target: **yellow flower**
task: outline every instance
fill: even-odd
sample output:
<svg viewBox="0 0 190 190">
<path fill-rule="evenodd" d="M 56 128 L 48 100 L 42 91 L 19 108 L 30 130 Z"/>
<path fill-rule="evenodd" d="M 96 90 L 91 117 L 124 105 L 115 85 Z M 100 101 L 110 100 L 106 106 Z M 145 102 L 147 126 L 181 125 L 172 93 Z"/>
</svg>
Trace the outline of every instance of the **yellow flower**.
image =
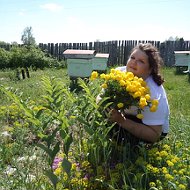
<svg viewBox="0 0 190 190">
<path fill-rule="evenodd" d="M 166 144 L 164 144 L 163 147 L 166 151 L 169 151 L 170 150 L 170 146 Z"/>
<path fill-rule="evenodd" d="M 150 95 L 148 94 L 145 95 L 146 100 L 150 100 Z"/>
<path fill-rule="evenodd" d="M 90 79 L 93 80 L 97 78 L 98 77 L 98 73 L 95 71 L 94 70 L 91 74 L 91 75 Z"/>
<path fill-rule="evenodd" d="M 157 99 L 153 99 L 151 103 L 152 103 L 152 105 L 158 106 L 159 102 Z"/>
<path fill-rule="evenodd" d="M 106 83 L 105 83 L 100 86 L 105 89 L 108 87 Z"/>
<path fill-rule="evenodd" d="M 110 71 L 110 73 L 111 73 L 115 74 L 116 70 L 112 68 Z"/>
<path fill-rule="evenodd" d="M 138 91 L 134 93 L 133 97 L 136 98 L 141 96 L 141 92 L 139 91 Z"/>
<path fill-rule="evenodd" d="M 160 152 L 160 156 L 163 157 L 169 156 L 168 155 L 167 151 L 164 150 Z"/>
<path fill-rule="evenodd" d="M 153 182 L 150 182 L 149 185 L 151 187 L 155 187 L 157 185 Z"/>
<path fill-rule="evenodd" d="M 76 162 L 75 164 L 74 162 L 72 165 L 72 169 L 71 167 L 72 170 L 76 170 L 77 166 Z"/>
<path fill-rule="evenodd" d="M 58 167 L 54 172 L 56 176 L 57 174 L 57 176 L 61 174 L 62 170 L 61 167 Z"/>
<path fill-rule="evenodd" d="M 137 114 L 137 116 L 135 116 L 139 119 L 143 119 L 144 115 L 143 117 L 143 114 Z"/>
<path fill-rule="evenodd" d="M 142 108 L 146 106 L 147 104 L 146 98 L 141 97 L 140 99 L 139 106 Z"/>
<path fill-rule="evenodd" d="M 167 168 L 166 167 L 162 167 L 161 171 L 162 169 L 162 173 L 167 174 L 168 172 Z"/>
<path fill-rule="evenodd" d="M 106 74 L 105 76 L 105 80 L 109 80 L 110 79 L 110 75 Z"/>
<path fill-rule="evenodd" d="M 152 105 L 150 108 L 151 113 L 152 112 L 155 112 L 157 110 L 157 106 L 156 105 Z"/>
<path fill-rule="evenodd" d="M 119 109 L 124 107 L 124 104 L 122 103 L 118 103 L 117 106 Z"/>
<path fill-rule="evenodd" d="M 115 77 L 117 81 L 120 81 L 121 80 L 121 76 L 120 75 L 116 75 L 116 77 Z"/>
<path fill-rule="evenodd" d="M 182 184 L 178 184 L 180 185 L 178 186 L 180 190 L 185 190 L 186 188 L 186 186 Z"/>
<path fill-rule="evenodd" d="M 105 73 L 101 73 L 103 74 L 100 74 L 100 78 L 103 79 L 105 79 Z"/>
<path fill-rule="evenodd" d="M 133 80 L 134 76 L 135 75 L 131 72 L 127 72 L 126 75 L 127 79 L 129 80 Z"/>
<path fill-rule="evenodd" d="M 165 178 L 168 180 L 172 180 L 174 177 L 171 175 L 167 173 L 166 175 L 165 173 Z"/>
<path fill-rule="evenodd" d="M 169 160 L 168 160 L 165 162 L 169 165 L 167 166 L 173 167 L 174 165 L 174 163 Z"/>
<path fill-rule="evenodd" d="M 120 82 L 119 80 L 120 86 L 125 86 L 125 81 L 124 80 L 120 80 Z"/>
</svg>

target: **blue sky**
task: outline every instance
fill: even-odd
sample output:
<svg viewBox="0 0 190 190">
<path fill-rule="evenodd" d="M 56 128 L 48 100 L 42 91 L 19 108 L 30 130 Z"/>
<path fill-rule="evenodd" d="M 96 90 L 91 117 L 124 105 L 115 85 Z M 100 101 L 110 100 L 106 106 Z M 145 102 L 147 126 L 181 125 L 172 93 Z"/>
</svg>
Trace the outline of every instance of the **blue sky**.
<svg viewBox="0 0 190 190">
<path fill-rule="evenodd" d="M 190 0 L 0 0 L 0 41 L 11 42 L 15 41 L 21 44 L 21 36 L 24 30 L 27 26 L 31 26 L 33 30 L 33 35 L 37 43 L 51 43 L 85 42 L 118 40 L 158 40 L 163 41 L 167 39 L 171 36 L 176 37 L 182 37 L 186 40 L 190 40 Z"/>
</svg>

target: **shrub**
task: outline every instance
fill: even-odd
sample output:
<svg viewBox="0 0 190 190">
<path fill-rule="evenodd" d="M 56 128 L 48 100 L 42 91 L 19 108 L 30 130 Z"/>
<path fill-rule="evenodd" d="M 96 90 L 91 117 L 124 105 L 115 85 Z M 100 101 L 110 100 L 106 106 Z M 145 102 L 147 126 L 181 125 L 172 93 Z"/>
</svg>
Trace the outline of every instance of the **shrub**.
<svg viewBox="0 0 190 190">
<path fill-rule="evenodd" d="M 8 63 L 7 67 L 15 69 L 16 68 L 23 68 L 30 67 L 34 69 L 43 69 L 46 67 L 61 67 L 61 65 L 65 65 L 64 64 L 55 59 L 51 58 L 53 57 L 48 57 L 46 53 L 45 53 L 39 48 L 35 46 L 23 46 L 21 47 L 15 46 L 11 48 L 10 55 L 11 53 L 11 58 L 9 64 Z"/>
<path fill-rule="evenodd" d="M 5 69 L 8 65 L 10 58 L 10 53 L 2 48 L 0 48 L 0 69 Z"/>
</svg>

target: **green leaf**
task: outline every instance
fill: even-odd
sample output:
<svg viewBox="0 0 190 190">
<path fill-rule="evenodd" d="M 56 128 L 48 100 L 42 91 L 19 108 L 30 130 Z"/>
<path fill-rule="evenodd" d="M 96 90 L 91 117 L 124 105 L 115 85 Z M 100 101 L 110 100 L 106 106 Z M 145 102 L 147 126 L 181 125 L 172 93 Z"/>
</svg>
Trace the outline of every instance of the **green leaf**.
<svg viewBox="0 0 190 190">
<path fill-rule="evenodd" d="M 50 170 L 46 170 L 45 172 L 46 176 L 50 179 L 54 187 L 55 189 L 58 181 L 58 177 Z"/>
<path fill-rule="evenodd" d="M 71 135 L 68 135 L 67 138 L 64 139 L 64 151 L 67 156 L 70 148 L 70 146 L 73 141 L 73 139 Z"/>
<path fill-rule="evenodd" d="M 85 121 L 83 117 L 78 117 L 77 119 L 80 123 L 84 124 L 85 131 L 90 135 L 93 135 L 94 134 L 94 130 L 90 127 L 89 123 Z"/>
<path fill-rule="evenodd" d="M 59 151 L 60 149 L 60 142 L 58 141 L 55 146 L 52 152 L 52 158 L 54 158 Z"/>
<path fill-rule="evenodd" d="M 62 138 L 64 140 L 68 134 L 67 134 L 65 130 L 60 130 L 60 135 Z"/>
<path fill-rule="evenodd" d="M 71 162 L 70 162 L 66 159 L 64 158 L 62 162 L 62 166 L 65 172 L 69 175 L 71 170 L 71 166 L 72 166 Z"/>
<path fill-rule="evenodd" d="M 44 145 L 40 143 L 41 144 L 37 144 L 37 146 L 44 150 L 49 156 L 52 160 L 53 159 L 52 156 L 52 150 L 47 147 Z"/>
</svg>

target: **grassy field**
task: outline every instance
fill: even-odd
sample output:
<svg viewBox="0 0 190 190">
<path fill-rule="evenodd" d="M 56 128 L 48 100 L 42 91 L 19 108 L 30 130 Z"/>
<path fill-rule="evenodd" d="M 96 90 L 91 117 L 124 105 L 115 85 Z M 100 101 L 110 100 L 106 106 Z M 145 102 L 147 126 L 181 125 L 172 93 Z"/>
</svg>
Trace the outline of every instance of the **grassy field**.
<svg viewBox="0 0 190 190">
<path fill-rule="evenodd" d="M 22 101 L 20 102 L 10 93 L 5 94 L 0 90 L 0 122 L 1 126 L 0 131 L 1 135 L 0 146 L 0 186 L 2 190 L 17 189 L 42 189 L 47 190 L 52 189 L 79 190 L 95 189 L 99 190 L 110 189 L 131 189 L 136 190 L 155 189 L 174 189 L 178 190 L 183 189 L 188 190 L 190 187 L 190 143 L 189 139 L 190 135 L 190 116 L 189 112 L 190 100 L 190 84 L 188 75 L 181 73 L 176 74 L 176 68 L 164 68 L 162 71 L 165 81 L 164 86 L 166 90 L 170 107 L 170 133 L 167 139 L 149 150 L 142 148 L 139 155 L 133 157 L 131 161 L 127 160 L 122 166 L 118 164 L 114 171 L 105 163 L 110 159 L 111 146 L 105 139 L 106 129 L 103 131 L 104 122 L 101 117 L 94 102 L 93 95 L 95 95 L 97 86 L 93 85 L 89 87 L 91 93 L 83 83 L 84 91 L 77 94 L 68 91 L 69 83 L 69 79 L 66 69 L 48 69 L 29 72 L 31 77 L 23 80 L 15 80 L 15 73 L 12 71 L 0 71 L 0 84 L 5 87 L 11 87 L 13 93 L 14 91 Z M 50 169 L 55 155 L 53 154 L 59 152 L 58 145 L 67 153 L 64 157 L 59 157 L 63 162 L 60 170 L 59 166 L 53 173 L 49 172 L 44 175 L 44 171 Z M 34 133 L 37 132 L 42 141 L 41 145 L 35 146 L 39 142 Z M 71 127 L 76 133 L 73 137 L 69 136 Z M 42 80 L 45 76 L 45 81 L 47 89 L 43 89 Z M 13 104 L 11 100 L 7 96 L 12 97 L 20 106 Z M 127 155 L 127 149 L 122 149 L 122 153 Z M 59 136 L 57 136 L 57 132 L 55 126 L 59 127 Z M 60 137 L 64 142 L 64 144 L 59 145 Z M 46 101 L 43 105 L 41 103 L 44 97 Z M 40 126 L 38 130 L 34 126 Z M 56 80 L 50 79 L 48 77 L 57 79 Z M 102 129 L 95 127 L 102 126 Z M 4 131 L 8 130 L 8 134 Z M 76 161 L 80 166 L 76 165 Z M 50 185 L 49 178 L 52 183 Z"/>
<path fill-rule="evenodd" d="M 60 78 L 68 78 L 67 74 L 65 69 L 44 69 L 46 70 L 30 71 L 30 78 L 23 79 L 19 80 L 16 80 L 16 72 L 14 71 L 6 71 L 0 72 L 0 79 L 1 85 L 3 85 L 7 87 L 11 87 L 16 90 L 17 89 L 18 91 L 23 93 L 23 99 L 31 98 L 33 100 L 38 100 L 39 98 L 43 93 L 41 86 L 41 79 L 44 75 L 45 76 Z M 6 104 L 6 97 L 5 97 L 0 94 L 0 104 Z"/>
</svg>

